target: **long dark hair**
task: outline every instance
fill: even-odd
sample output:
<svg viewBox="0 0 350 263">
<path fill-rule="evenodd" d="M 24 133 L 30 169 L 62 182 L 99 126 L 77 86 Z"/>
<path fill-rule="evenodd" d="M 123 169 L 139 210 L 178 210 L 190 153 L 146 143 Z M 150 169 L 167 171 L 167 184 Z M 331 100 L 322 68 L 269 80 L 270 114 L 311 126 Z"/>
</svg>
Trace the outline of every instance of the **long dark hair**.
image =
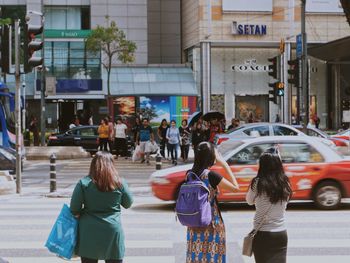
<svg viewBox="0 0 350 263">
<path fill-rule="evenodd" d="M 204 170 L 212 166 L 215 162 L 216 157 L 215 154 L 215 150 L 213 144 L 212 144 L 208 142 L 201 142 L 197 147 L 193 166 L 191 170 L 199 176 L 200 175 L 201 175 Z"/>
<path fill-rule="evenodd" d="M 259 162 L 259 168 L 257 176 L 253 179 L 250 188 L 256 187 L 257 195 L 259 196 L 265 193 L 269 199 L 271 203 L 275 204 L 275 203 L 289 200 L 292 194 L 292 190 L 290 186 L 289 180 L 284 171 L 281 159 L 278 153 L 277 149 L 269 150 L 260 155 Z"/>
</svg>

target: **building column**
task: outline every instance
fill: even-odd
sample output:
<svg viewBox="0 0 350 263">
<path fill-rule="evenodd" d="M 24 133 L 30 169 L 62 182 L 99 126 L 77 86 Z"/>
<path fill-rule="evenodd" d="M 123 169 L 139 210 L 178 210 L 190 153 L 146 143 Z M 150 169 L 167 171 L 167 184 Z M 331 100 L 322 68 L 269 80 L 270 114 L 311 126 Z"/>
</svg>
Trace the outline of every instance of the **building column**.
<svg viewBox="0 0 350 263">
<path fill-rule="evenodd" d="M 340 65 L 338 64 L 334 64 L 336 65 L 332 65 L 332 74 L 334 95 L 334 104 L 333 110 L 334 114 L 333 115 L 334 117 L 333 122 L 334 128 L 338 129 L 339 128 L 341 127 L 342 119 L 342 111 L 340 105 L 341 105 L 340 92 L 341 87 L 340 82 Z"/>
<path fill-rule="evenodd" d="M 209 42 L 201 42 L 200 45 L 200 57 L 201 79 L 201 107 L 203 114 L 207 113 L 210 109 L 210 105 L 211 85 L 211 43 Z"/>
</svg>

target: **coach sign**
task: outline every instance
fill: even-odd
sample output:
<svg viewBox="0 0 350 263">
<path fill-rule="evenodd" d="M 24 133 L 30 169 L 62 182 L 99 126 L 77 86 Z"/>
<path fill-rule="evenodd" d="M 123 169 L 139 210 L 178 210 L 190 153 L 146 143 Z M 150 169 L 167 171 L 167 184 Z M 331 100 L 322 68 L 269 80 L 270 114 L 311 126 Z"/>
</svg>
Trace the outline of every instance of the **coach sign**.
<svg viewBox="0 0 350 263">
<path fill-rule="evenodd" d="M 244 60 L 244 64 L 239 64 L 233 65 L 231 66 L 231 70 L 235 72 L 257 72 L 255 73 L 262 72 L 268 72 L 269 70 L 269 65 L 265 65 L 257 64 L 257 60 L 255 59 L 247 59 L 245 62 Z"/>
<path fill-rule="evenodd" d="M 266 35 L 267 33 L 267 27 L 266 25 L 254 24 L 239 24 L 235 21 L 233 21 L 232 24 L 232 34 L 235 35 Z"/>
</svg>

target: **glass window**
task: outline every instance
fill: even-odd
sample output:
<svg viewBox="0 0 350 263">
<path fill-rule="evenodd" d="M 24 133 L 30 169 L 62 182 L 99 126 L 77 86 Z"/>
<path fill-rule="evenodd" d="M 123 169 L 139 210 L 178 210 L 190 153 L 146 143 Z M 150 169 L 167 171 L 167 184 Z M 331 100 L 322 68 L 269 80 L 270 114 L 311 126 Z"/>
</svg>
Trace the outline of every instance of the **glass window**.
<svg viewBox="0 0 350 263">
<path fill-rule="evenodd" d="M 269 126 L 265 125 L 263 126 L 256 126 L 249 128 L 245 129 L 243 132 L 249 136 L 252 136 L 256 137 L 261 136 L 269 136 Z"/>
<path fill-rule="evenodd" d="M 100 53 L 96 54 L 93 54 L 85 50 L 85 45 L 83 41 L 74 41 L 70 42 L 66 41 L 46 41 L 45 46 L 45 60 L 46 64 L 49 69 L 50 74 L 55 75 L 59 79 L 101 79 L 100 60 Z"/>
<path fill-rule="evenodd" d="M 82 7 L 64 6 L 52 6 L 48 7 L 45 7 L 45 28 L 49 29 L 90 29 L 85 27 L 90 25 L 91 24 L 86 22 L 87 18 L 83 18 L 82 16 L 87 14 L 86 8 Z M 82 22 L 84 22 L 84 28 L 82 26 Z M 88 19 L 90 19 L 90 15 L 89 13 Z"/>
<path fill-rule="evenodd" d="M 273 129 L 275 137 L 276 136 L 293 136 L 297 135 L 297 132 L 293 130 L 286 127 L 277 125 L 273 125 Z"/>
<path fill-rule="evenodd" d="M 83 128 L 85 129 L 80 129 L 80 135 L 83 136 L 96 136 L 95 131 L 95 129 L 93 128 Z"/>
<path fill-rule="evenodd" d="M 228 159 L 227 163 L 230 165 L 244 165 L 242 164 L 248 165 L 252 165 L 257 164 L 260 157 L 263 152 L 272 147 L 272 144 L 268 144 L 264 143 L 266 144 L 259 144 L 251 145 L 241 150 L 230 158 Z"/>
<path fill-rule="evenodd" d="M 308 144 L 304 143 L 281 143 L 283 144 L 278 144 L 278 147 L 283 163 L 313 163 L 324 162 L 324 159 L 322 155 L 314 148 Z"/>
<path fill-rule="evenodd" d="M 315 131 L 314 130 L 310 130 L 309 128 L 308 133 L 309 136 L 317 137 L 321 137 L 322 139 L 323 136 Z"/>
</svg>

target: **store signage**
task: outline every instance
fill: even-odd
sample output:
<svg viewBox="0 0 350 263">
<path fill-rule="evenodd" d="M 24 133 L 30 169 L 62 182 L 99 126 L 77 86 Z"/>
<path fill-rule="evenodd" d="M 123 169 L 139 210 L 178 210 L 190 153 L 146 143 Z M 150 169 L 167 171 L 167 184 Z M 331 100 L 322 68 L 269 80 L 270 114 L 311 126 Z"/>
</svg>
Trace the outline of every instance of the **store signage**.
<svg viewBox="0 0 350 263">
<path fill-rule="evenodd" d="M 273 1 L 271 0 L 249 0 L 249 4 L 247 0 L 223 0 L 222 4 L 222 8 L 224 12 L 239 12 L 243 11 L 252 12 L 272 12 L 273 8 Z"/>
<path fill-rule="evenodd" d="M 44 33 L 45 38 L 86 38 L 91 34 L 91 30 L 55 30 L 51 29 L 49 30 L 45 30 Z"/>
<path fill-rule="evenodd" d="M 269 72 L 269 65 L 267 65 L 257 64 L 257 63 L 256 59 L 249 59 L 245 61 L 244 64 L 240 64 L 232 65 L 231 67 L 232 71 L 237 72 Z"/>
<path fill-rule="evenodd" d="M 239 24 L 235 21 L 233 21 L 232 24 L 232 34 L 237 35 L 266 35 L 267 33 L 267 27 L 266 25 L 252 24 Z"/>
</svg>

